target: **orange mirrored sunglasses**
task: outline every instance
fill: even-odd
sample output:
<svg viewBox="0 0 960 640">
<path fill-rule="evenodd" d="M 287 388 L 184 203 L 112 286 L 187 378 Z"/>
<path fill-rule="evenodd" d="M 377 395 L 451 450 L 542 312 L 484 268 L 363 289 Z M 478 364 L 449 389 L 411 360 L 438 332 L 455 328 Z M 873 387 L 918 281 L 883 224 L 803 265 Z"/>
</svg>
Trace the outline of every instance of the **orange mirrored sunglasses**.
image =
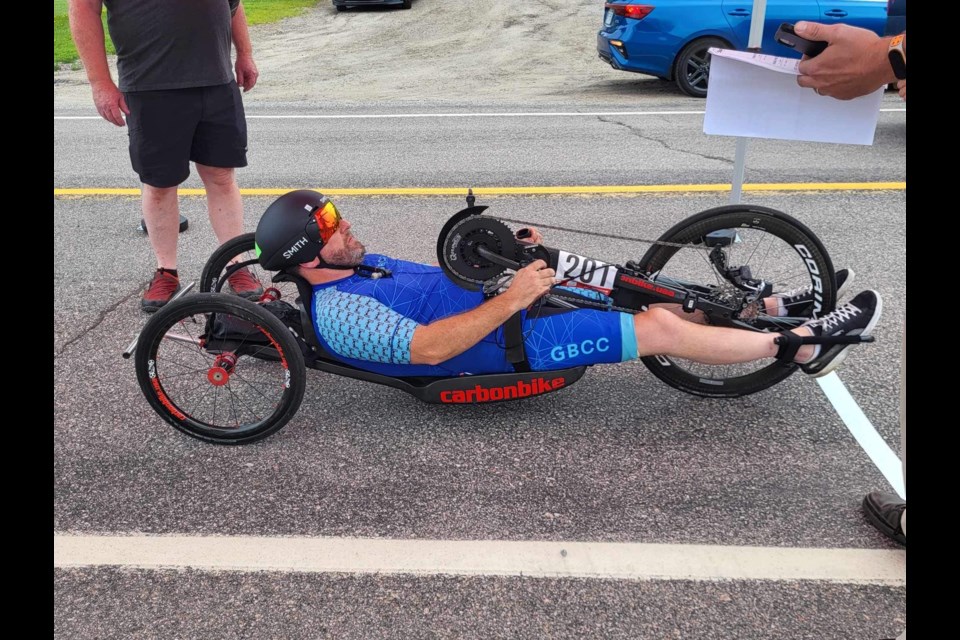
<svg viewBox="0 0 960 640">
<path fill-rule="evenodd" d="M 328 242 L 338 229 L 341 219 L 339 212 L 333 203 L 328 201 L 324 206 L 316 210 L 314 214 L 318 227 L 321 241 L 324 243 Z"/>
</svg>

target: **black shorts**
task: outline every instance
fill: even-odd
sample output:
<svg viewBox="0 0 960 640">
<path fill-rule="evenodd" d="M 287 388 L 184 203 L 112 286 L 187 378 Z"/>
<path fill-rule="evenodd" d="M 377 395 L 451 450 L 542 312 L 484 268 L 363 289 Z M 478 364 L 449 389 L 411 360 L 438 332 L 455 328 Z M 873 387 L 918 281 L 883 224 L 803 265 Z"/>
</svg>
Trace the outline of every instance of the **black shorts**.
<svg viewBox="0 0 960 640">
<path fill-rule="evenodd" d="M 233 168 L 246 166 L 247 132 L 244 112 L 239 89 L 235 81 L 223 85 L 180 89 L 131 92 L 124 94 L 130 113 L 127 117 L 130 156 L 133 168 L 139 175 L 141 182 L 159 188 L 177 186 L 189 177 L 189 161 L 215 167 Z"/>
</svg>

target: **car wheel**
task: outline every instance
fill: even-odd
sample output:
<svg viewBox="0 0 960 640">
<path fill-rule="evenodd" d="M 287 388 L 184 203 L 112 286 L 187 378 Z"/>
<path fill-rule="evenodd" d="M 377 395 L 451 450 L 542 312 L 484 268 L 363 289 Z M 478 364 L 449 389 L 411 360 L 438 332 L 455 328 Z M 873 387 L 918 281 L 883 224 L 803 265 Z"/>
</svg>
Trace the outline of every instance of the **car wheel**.
<svg viewBox="0 0 960 640">
<path fill-rule="evenodd" d="M 401 5 L 401 9 L 410 9 L 412 5 L 412 0 L 404 0 Z"/>
<path fill-rule="evenodd" d="M 729 44 L 718 38 L 703 38 L 689 43 L 680 53 L 676 60 L 674 70 L 674 77 L 679 88 L 688 95 L 701 98 L 705 97 L 707 93 L 710 60 L 709 47 L 729 48 Z"/>
</svg>

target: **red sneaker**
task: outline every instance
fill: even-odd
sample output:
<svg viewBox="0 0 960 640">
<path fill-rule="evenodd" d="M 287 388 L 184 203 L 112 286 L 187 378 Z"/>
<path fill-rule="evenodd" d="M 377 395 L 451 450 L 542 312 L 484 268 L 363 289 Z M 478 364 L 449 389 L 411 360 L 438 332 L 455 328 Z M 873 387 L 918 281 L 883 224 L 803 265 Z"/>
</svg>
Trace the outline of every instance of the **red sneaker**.
<svg viewBox="0 0 960 640">
<path fill-rule="evenodd" d="M 153 279 L 148 287 L 141 300 L 141 308 L 148 313 L 153 313 L 166 304 L 180 288 L 178 277 L 166 272 L 157 270 L 154 275 Z"/>
<path fill-rule="evenodd" d="M 253 300 L 257 300 L 262 295 L 264 291 L 258 279 L 249 271 L 247 267 L 242 267 L 228 277 L 228 282 L 234 293 L 242 297 Z"/>
</svg>

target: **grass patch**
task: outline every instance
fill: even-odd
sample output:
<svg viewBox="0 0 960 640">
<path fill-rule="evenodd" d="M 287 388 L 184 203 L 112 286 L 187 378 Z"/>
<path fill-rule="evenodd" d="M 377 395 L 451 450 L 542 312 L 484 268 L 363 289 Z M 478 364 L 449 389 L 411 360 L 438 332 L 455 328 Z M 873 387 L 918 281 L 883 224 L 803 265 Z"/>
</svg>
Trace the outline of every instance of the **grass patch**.
<svg viewBox="0 0 960 640">
<path fill-rule="evenodd" d="M 78 60 L 78 54 L 70 32 L 68 16 L 68 0 L 54 0 L 54 70 L 58 69 L 61 64 L 71 63 Z M 105 39 L 107 54 L 115 54 L 115 49 L 108 35 Z M 102 18 L 104 26 L 104 32 L 107 33 L 105 8 Z"/>
<path fill-rule="evenodd" d="M 320 4 L 319 0 L 242 0 L 248 24 L 252 25 L 266 23 L 297 15 L 306 8 Z M 54 71 L 62 64 L 68 64 L 78 60 L 78 54 L 70 33 L 68 17 L 68 0 L 54 0 Z M 103 15 L 105 42 L 108 54 L 114 54 L 115 50 L 107 32 L 106 21 L 106 12 L 104 8 Z"/>
<path fill-rule="evenodd" d="M 268 23 L 300 14 L 304 9 L 320 4 L 319 0 L 243 0 L 244 11 L 249 25 Z M 326 1 L 332 8 L 332 3 Z"/>
</svg>

